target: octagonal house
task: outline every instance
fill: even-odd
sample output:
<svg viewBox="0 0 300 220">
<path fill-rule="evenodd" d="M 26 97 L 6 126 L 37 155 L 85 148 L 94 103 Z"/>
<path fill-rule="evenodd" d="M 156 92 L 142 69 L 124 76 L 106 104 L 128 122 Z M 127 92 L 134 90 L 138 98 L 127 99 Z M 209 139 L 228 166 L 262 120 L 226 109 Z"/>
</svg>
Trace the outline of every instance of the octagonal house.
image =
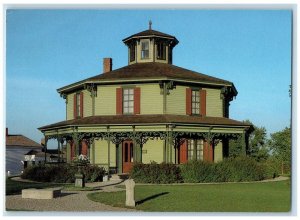
<svg viewBox="0 0 300 220">
<path fill-rule="evenodd" d="M 237 94 L 237 90 L 232 82 L 206 75 L 190 70 L 172 65 L 173 49 L 179 42 L 175 37 L 152 29 L 150 24 L 149 29 L 126 38 L 122 41 L 128 48 L 128 65 L 118 69 L 112 70 L 112 58 L 104 58 L 102 74 L 59 88 L 58 93 L 66 100 L 66 120 L 39 128 L 44 135 L 46 140 L 58 139 L 58 149 L 63 143 L 67 143 L 67 162 L 71 162 L 72 158 L 81 154 L 88 156 L 91 164 L 102 166 L 114 173 L 128 173 L 134 162 L 150 163 L 151 161 L 181 164 L 193 159 L 206 161 L 217 162 L 228 156 L 229 150 L 229 139 L 241 137 L 245 140 L 243 146 L 246 154 L 249 133 L 252 129 L 251 125 L 235 120 L 229 119 L 229 104 Z"/>
</svg>

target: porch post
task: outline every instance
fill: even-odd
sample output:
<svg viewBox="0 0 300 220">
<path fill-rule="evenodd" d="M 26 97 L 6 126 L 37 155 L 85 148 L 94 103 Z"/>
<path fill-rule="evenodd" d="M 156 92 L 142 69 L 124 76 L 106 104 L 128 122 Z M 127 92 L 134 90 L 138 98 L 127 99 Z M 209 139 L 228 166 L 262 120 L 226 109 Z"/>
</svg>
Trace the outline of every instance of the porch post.
<svg viewBox="0 0 300 220">
<path fill-rule="evenodd" d="M 197 139 L 192 139 L 194 140 L 193 143 L 194 141 L 193 146 L 193 159 L 196 160 L 197 160 Z"/>
<path fill-rule="evenodd" d="M 45 152 L 44 156 L 44 160 L 45 158 L 44 162 L 46 165 L 46 161 L 47 157 L 46 159 L 47 147 L 48 138 L 49 137 L 45 136 L 45 140 L 44 149 L 44 154 Z"/>
<path fill-rule="evenodd" d="M 173 142 L 173 128 L 171 124 L 171 129 L 169 138 L 169 142 L 170 156 L 170 162 L 173 163 L 173 161 L 172 148 L 174 147 Z"/>
<path fill-rule="evenodd" d="M 57 137 L 58 145 L 58 162 L 60 162 L 60 136 Z"/>
<path fill-rule="evenodd" d="M 242 140 L 243 146 L 243 153 L 246 155 L 248 155 L 249 151 L 248 146 L 249 148 L 249 137 L 248 132 L 247 134 L 244 130 L 242 136 L 242 138 L 243 142 Z"/>
<path fill-rule="evenodd" d="M 108 136 L 107 140 L 108 144 L 108 177 L 109 179 L 110 169 L 110 133 L 109 126 L 107 126 L 107 131 L 108 135 L 106 136 Z"/>
</svg>

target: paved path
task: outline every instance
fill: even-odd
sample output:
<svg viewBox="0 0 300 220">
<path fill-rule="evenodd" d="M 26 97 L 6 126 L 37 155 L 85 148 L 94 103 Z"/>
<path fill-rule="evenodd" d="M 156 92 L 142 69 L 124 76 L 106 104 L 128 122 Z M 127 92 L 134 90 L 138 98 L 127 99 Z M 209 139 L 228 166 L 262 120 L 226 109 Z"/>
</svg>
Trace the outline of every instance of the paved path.
<svg viewBox="0 0 300 220">
<path fill-rule="evenodd" d="M 94 202 L 88 199 L 86 195 L 93 192 L 106 192 L 119 191 L 124 189 L 114 187 L 123 183 L 120 181 L 108 181 L 110 182 L 94 183 L 87 183 L 86 186 L 93 187 L 98 190 L 92 191 L 66 191 L 62 190 L 62 196 L 54 199 L 41 200 L 39 199 L 22 199 L 20 195 L 12 195 L 6 196 L 6 208 L 9 209 L 34 210 L 35 211 L 52 211 L 75 212 L 100 212 L 108 212 L 112 211 L 117 212 L 134 212 L 138 210 L 133 209 L 129 209 L 109 206 L 98 202 Z"/>
</svg>

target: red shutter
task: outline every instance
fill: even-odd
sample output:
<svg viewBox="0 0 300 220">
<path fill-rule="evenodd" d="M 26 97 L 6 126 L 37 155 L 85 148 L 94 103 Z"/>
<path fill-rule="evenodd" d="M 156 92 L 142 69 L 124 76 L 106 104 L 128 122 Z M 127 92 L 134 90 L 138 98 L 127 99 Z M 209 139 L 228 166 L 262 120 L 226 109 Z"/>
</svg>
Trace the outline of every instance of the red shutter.
<svg viewBox="0 0 300 220">
<path fill-rule="evenodd" d="M 207 141 L 204 141 L 203 152 L 203 160 L 206 161 L 213 162 L 213 153 L 214 155 L 212 144 L 209 145 L 211 146 L 209 146 Z"/>
<path fill-rule="evenodd" d="M 180 150 L 179 155 L 179 162 L 180 164 L 188 162 L 187 161 L 188 157 L 187 144 L 187 140 L 186 140 L 180 145 L 179 152 Z"/>
<path fill-rule="evenodd" d="M 80 95 L 80 117 L 84 118 L 83 117 L 83 110 L 84 106 L 83 101 L 83 92 L 81 92 Z"/>
<path fill-rule="evenodd" d="M 75 120 L 77 117 L 77 110 L 76 112 L 77 106 L 77 96 L 75 92 L 74 97 L 73 104 L 74 102 L 73 109 L 73 114 Z"/>
<path fill-rule="evenodd" d="M 202 116 L 206 116 L 206 90 L 200 90 L 200 115 Z"/>
<path fill-rule="evenodd" d="M 116 88 L 116 114 L 121 115 L 123 112 L 123 92 L 122 88 Z"/>
<path fill-rule="evenodd" d="M 190 88 L 186 88 L 186 113 L 187 115 L 191 115 L 192 113 L 192 102 L 191 104 L 192 100 L 192 89 Z"/>
<path fill-rule="evenodd" d="M 140 88 L 134 88 L 134 114 L 140 114 Z"/>
<path fill-rule="evenodd" d="M 88 146 L 86 141 L 84 140 L 82 140 L 81 145 L 81 153 L 82 155 L 86 155 L 87 157 L 88 151 Z"/>
<path fill-rule="evenodd" d="M 75 156 L 75 142 L 74 141 L 70 141 L 70 158 L 72 161 Z"/>
</svg>

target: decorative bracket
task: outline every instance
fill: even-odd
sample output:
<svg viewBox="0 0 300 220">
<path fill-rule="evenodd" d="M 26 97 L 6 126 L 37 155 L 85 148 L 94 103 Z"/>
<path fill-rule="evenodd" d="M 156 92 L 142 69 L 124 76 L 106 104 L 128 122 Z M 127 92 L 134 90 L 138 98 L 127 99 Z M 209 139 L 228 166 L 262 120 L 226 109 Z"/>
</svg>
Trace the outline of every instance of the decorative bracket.
<svg viewBox="0 0 300 220">
<path fill-rule="evenodd" d="M 90 96 L 92 97 L 96 97 L 97 95 L 97 86 L 93 83 L 89 83 L 91 84 L 85 84 L 84 87 L 86 90 L 90 92 Z"/>
<path fill-rule="evenodd" d="M 176 85 L 175 85 L 174 81 L 171 80 L 171 81 L 164 82 L 162 81 L 159 82 L 160 90 L 160 94 L 163 95 L 165 90 L 167 96 L 168 95 L 170 94 L 170 90 L 176 89 Z"/>
<path fill-rule="evenodd" d="M 68 101 L 68 95 L 65 93 L 61 93 L 60 95 L 64 100 L 65 98 L 65 102 L 67 105 Z"/>
</svg>

